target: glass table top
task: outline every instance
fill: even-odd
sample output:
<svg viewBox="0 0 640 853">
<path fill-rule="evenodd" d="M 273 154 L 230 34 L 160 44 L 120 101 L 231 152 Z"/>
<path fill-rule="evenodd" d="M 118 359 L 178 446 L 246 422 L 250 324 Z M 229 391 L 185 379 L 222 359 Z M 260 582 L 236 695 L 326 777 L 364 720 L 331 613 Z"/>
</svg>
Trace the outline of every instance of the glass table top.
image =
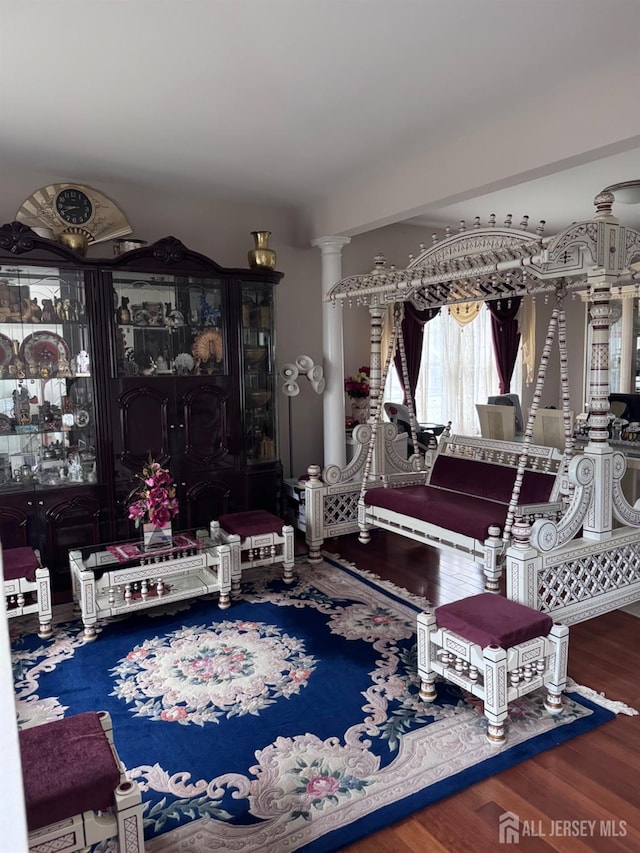
<svg viewBox="0 0 640 853">
<path fill-rule="evenodd" d="M 100 543 L 73 549 L 80 552 L 82 561 L 85 567 L 99 570 L 156 563 L 192 555 L 202 551 L 212 550 L 220 542 L 211 538 L 208 531 L 204 529 L 177 532 L 173 534 L 171 546 L 145 547 L 142 538 L 142 530 L 140 537 L 136 539 L 111 543 Z"/>
</svg>

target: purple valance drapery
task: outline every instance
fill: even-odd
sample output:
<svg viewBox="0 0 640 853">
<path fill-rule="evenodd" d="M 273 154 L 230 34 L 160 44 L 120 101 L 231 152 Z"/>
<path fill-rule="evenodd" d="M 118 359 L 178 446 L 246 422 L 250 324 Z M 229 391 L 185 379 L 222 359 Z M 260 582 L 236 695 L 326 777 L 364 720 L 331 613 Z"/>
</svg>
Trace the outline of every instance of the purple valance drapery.
<svg viewBox="0 0 640 853">
<path fill-rule="evenodd" d="M 510 390 L 510 384 L 516 360 L 521 335 L 518 329 L 517 315 L 521 302 L 521 297 L 510 297 L 512 298 L 486 302 L 491 316 L 493 346 L 499 378 L 500 394 L 508 394 Z"/>
<path fill-rule="evenodd" d="M 424 325 L 439 313 L 440 308 L 430 308 L 422 310 L 416 309 L 412 302 L 405 302 L 402 328 L 407 364 L 409 387 L 404 389 L 404 395 L 403 404 L 406 404 L 409 398 L 414 399 L 421 364 L 424 329 Z M 400 353 L 397 349 L 394 359 L 394 364 L 399 378 L 402 384 L 402 369 Z"/>
</svg>

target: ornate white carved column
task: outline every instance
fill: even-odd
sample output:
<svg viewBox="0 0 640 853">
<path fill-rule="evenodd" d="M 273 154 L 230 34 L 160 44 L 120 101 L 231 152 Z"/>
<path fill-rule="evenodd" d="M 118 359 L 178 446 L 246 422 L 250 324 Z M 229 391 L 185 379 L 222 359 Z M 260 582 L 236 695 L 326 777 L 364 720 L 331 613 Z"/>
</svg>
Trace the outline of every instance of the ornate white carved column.
<svg viewBox="0 0 640 853">
<path fill-rule="evenodd" d="M 588 513 L 583 528 L 585 537 L 597 539 L 608 538 L 612 529 L 612 449 L 608 442 L 609 382 L 609 345 L 610 325 L 609 321 L 611 286 L 616 280 L 615 276 L 599 270 L 588 275 L 592 301 L 590 310 L 592 335 L 591 340 L 590 367 L 589 441 L 586 450 L 593 459 L 596 466 L 595 480 L 598 486 L 594 495 L 592 511 Z"/>
<path fill-rule="evenodd" d="M 326 387 L 323 398 L 324 460 L 324 465 L 334 464 L 344 469 L 346 462 L 344 387 L 344 361 L 342 307 L 323 301 L 323 360 L 326 382 Z M 322 294 L 324 298 L 332 287 L 342 278 L 342 248 L 350 242 L 350 237 L 327 236 L 313 240 L 312 245 L 320 248 L 322 260 Z"/>
<path fill-rule="evenodd" d="M 602 191 L 594 200 L 597 212 L 594 218 L 598 226 L 595 256 L 599 265 L 588 272 L 587 279 L 591 296 L 591 343 L 589 383 L 589 440 L 584 454 L 591 456 L 595 464 L 595 479 L 597 486 L 592 505 L 585 519 L 583 530 L 584 537 L 599 540 L 610 538 L 613 527 L 612 500 L 613 451 L 608 442 L 610 306 L 611 290 L 624 266 L 624 231 L 610 211 L 614 198 L 610 192 Z"/>
</svg>

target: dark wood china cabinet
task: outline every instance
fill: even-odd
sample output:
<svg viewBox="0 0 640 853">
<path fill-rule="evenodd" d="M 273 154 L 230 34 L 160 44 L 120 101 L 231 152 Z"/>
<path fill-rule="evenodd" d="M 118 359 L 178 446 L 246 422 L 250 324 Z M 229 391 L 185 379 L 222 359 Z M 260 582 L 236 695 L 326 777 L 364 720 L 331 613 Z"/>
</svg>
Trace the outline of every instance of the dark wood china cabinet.
<svg viewBox="0 0 640 853">
<path fill-rule="evenodd" d="M 177 486 L 180 510 L 173 529 L 204 526 L 224 512 L 251 509 L 277 510 L 282 471 L 277 444 L 274 289 L 283 274 L 268 269 L 225 269 L 172 236 L 113 258 L 86 258 L 16 222 L 0 227 L 0 538 L 5 548 L 20 543 L 22 536 L 40 550 L 57 592 L 69 590 L 67 550 L 94 543 L 130 538 L 135 533 L 127 517 L 127 496 L 149 456 L 170 468 Z"/>
</svg>

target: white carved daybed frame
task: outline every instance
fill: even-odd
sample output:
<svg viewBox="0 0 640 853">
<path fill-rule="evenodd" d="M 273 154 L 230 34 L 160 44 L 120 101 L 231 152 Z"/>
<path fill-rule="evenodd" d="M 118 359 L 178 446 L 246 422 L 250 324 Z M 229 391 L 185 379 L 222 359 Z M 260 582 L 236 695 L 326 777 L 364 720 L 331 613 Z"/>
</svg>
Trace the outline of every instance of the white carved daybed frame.
<svg viewBox="0 0 640 853">
<path fill-rule="evenodd" d="M 640 600 L 640 509 L 630 506 L 620 484 L 626 469 L 626 458 L 608 443 L 609 399 L 609 307 L 611 288 L 631 283 L 640 288 L 640 232 L 621 225 L 612 212 L 614 196 L 605 190 L 595 198 L 594 218 L 574 224 L 553 238 L 543 237 L 543 222 L 534 233 L 528 231 L 527 217 L 514 229 L 510 215 L 503 225 L 497 225 L 493 215 L 484 229 L 478 218 L 468 231 L 463 221 L 458 232 L 425 249 L 404 270 L 388 269 L 379 262 L 372 273 L 345 278 L 333 287 L 326 298 L 336 303 L 367 305 L 371 316 L 371 414 L 368 423 L 353 430 L 358 450 L 347 468 L 310 466 L 305 490 L 307 539 L 311 559 L 318 559 L 324 538 L 378 525 L 438 546 L 460 548 L 445 535 L 416 524 L 407 516 L 386 525 L 382 513 L 368 515 L 361 495 L 368 487 L 399 486 L 422 479 L 433 462 L 433 454 L 401 459 L 392 444 L 397 432 L 394 424 L 380 424 L 382 319 L 388 305 L 410 301 L 419 309 L 486 300 L 587 289 L 590 303 L 591 345 L 589 368 L 590 399 L 588 444 L 566 464 L 563 510 L 554 517 L 515 514 L 511 531 L 491 558 L 485 551 L 485 569 L 497 555 L 505 558 L 507 597 L 549 613 L 555 620 L 571 624 Z M 389 464 L 396 473 L 384 476 Z M 357 506 L 360 515 L 358 528 L 354 511 Z"/>
</svg>

